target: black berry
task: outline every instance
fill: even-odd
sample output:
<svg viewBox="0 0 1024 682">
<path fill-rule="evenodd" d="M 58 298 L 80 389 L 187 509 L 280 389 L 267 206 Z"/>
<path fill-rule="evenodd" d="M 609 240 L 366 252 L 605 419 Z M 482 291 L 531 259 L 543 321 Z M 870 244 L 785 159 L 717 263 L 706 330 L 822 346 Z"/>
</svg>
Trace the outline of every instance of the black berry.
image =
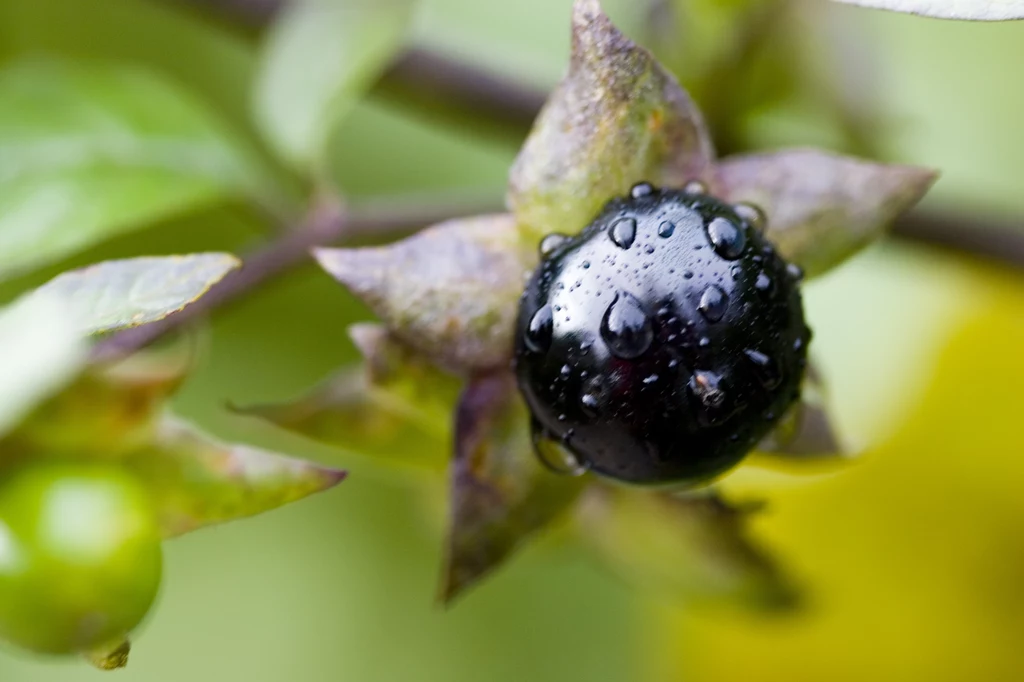
<svg viewBox="0 0 1024 682">
<path fill-rule="evenodd" d="M 534 441 L 540 454 L 551 449 L 544 442 L 558 440 L 582 468 L 625 482 L 694 484 L 708 480 L 737 464 L 771 429 L 799 394 L 810 333 L 805 324 L 799 287 L 800 269 L 787 264 L 761 234 L 765 217 L 750 205 L 731 206 L 704 193 L 699 185 L 690 184 L 683 190 L 658 190 L 645 183 L 633 188 L 628 197 L 614 199 L 578 236 L 544 239 L 541 262 L 522 298 L 516 336 L 516 374 L 533 418 Z"/>
</svg>

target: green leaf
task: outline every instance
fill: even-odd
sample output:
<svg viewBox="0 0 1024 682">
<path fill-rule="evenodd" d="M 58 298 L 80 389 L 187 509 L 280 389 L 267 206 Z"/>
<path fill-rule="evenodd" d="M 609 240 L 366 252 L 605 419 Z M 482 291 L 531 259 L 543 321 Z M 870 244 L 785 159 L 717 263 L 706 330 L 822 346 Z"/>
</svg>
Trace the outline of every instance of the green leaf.
<svg viewBox="0 0 1024 682">
<path fill-rule="evenodd" d="M 155 505 L 165 536 L 172 537 L 203 527 L 258 514 L 333 487 L 345 477 L 346 472 L 244 446 L 223 444 L 188 426 L 168 418 L 162 425 L 155 442 L 149 447 L 138 451 L 124 461 L 124 465 L 147 485 Z"/>
<path fill-rule="evenodd" d="M 118 458 L 150 443 L 154 437 L 166 400 L 177 391 L 185 379 L 189 366 L 183 355 L 173 358 L 147 351 L 110 366 L 93 367 L 79 375 L 75 380 L 36 406 L 0 443 L 0 448 L 7 453 L 27 453 L 30 457 L 39 453 L 64 458 L 110 460 Z"/>
<path fill-rule="evenodd" d="M 648 52 L 625 37 L 602 12 L 597 0 L 576 0 L 573 16 L 572 51 L 569 71 L 543 108 L 511 171 L 508 204 L 520 223 L 535 237 L 554 231 L 572 234 L 582 229 L 609 199 L 625 194 L 633 184 L 643 181 L 676 187 L 707 174 L 714 152 L 699 111 L 679 84 Z"/>
<path fill-rule="evenodd" d="M 38 403 L 57 391 L 75 376 L 85 364 L 87 357 L 86 344 L 66 305 L 49 298 L 25 298 L 0 311 L 0 430 L 0 435 L 10 430 Z"/>
<path fill-rule="evenodd" d="M 1000 21 L 1018 19 L 1024 19 L 1024 0 L 835 0 L 844 3 L 944 19 L 953 19 L 987 21 Z"/>
<path fill-rule="evenodd" d="M 297 167 L 306 170 L 322 161 L 327 140 L 333 126 L 358 100 L 388 65 L 402 44 L 415 0 L 298 0 L 286 5 L 267 37 L 255 95 L 255 116 L 266 137 L 282 156 Z"/>
<path fill-rule="evenodd" d="M 627 579 L 660 595 L 690 605 L 721 605 L 727 603 L 757 609 L 791 608 L 797 598 L 793 588 L 772 559 L 748 537 L 748 511 L 733 508 L 712 492 L 684 496 L 620 487 L 593 486 L 581 502 L 579 520 L 581 531 L 609 565 Z"/>
<path fill-rule="evenodd" d="M 930 188 L 938 175 L 932 170 L 912 166 L 876 163 L 811 149 L 792 149 L 768 153 L 725 158 L 716 165 L 713 186 L 717 195 L 729 201 L 754 203 L 763 209 L 768 217 L 767 236 L 788 260 L 801 266 L 808 276 L 816 276 L 834 267 L 879 237 L 895 218 L 916 204 Z"/>
<path fill-rule="evenodd" d="M 148 257 L 109 261 L 61 274 L 35 291 L 37 296 L 58 296 L 70 304 L 87 333 L 107 332 L 154 322 L 182 309 L 199 298 L 231 271 L 241 266 L 241 262 L 229 253 L 205 253 L 180 256 Z"/>
<path fill-rule="evenodd" d="M 450 602 L 499 566 L 525 541 L 558 518 L 574 503 L 584 486 L 584 480 L 554 474 L 540 465 L 531 445 L 527 411 L 517 394 L 514 377 L 507 372 L 476 378 L 463 393 L 456 416 L 455 452 L 451 470 L 451 516 L 441 596 L 444 602 Z"/>
<path fill-rule="evenodd" d="M 267 203 L 278 201 L 255 163 L 203 107 L 186 94 L 148 73 L 129 68 L 95 64 L 86 66 L 55 62 L 32 61 L 16 63 L 0 70 L 0 279 L 24 272 L 166 216 L 201 207 L 231 195 L 247 194 Z"/>
<path fill-rule="evenodd" d="M 525 246 L 511 215 L 494 215 L 449 221 L 426 229 L 409 238 L 383 247 L 340 249 L 318 249 L 315 254 L 322 267 L 369 305 L 397 338 L 434 361 L 453 370 L 484 370 L 506 365 L 512 354 L 513 329 L 525 278 L 537 261 L 536 248 Z"/>
<path fill-rule="evenodd" d="M 288 430 L 351 452 L 367 455 L 390 464 L 419 467 L 438 472 L 447 466 L 451 440 L 450 417 L 461 383 L 456 377 L 442 372 L 406 347 L 390 337 L 381 325 L 359 324 L 352 327 L 349 332 L 366 359 L 362 367 L 345 369 L 331 377 L 297 400 L 281 404 L 236 408 L 239 413 L 259 417 Z"/>
</svg>

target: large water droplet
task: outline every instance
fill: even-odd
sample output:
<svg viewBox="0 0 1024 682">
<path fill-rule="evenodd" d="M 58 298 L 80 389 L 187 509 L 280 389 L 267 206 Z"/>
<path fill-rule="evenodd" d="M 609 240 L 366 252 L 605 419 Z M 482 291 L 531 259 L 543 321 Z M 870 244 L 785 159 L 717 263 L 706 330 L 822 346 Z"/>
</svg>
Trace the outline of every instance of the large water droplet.
<svg viewBox="0 0 1024 682">
<path fill-rule="evenodd" d="M 701 195 L 706 194 L 708 190 L 706 185 L 703 182 L 696 180 L 685 183 L 683 187 L 683 192 L 692 195 Z"/>
<path fill-rule="evenodd" d="M 767 224 L 767 219 L 763 211 L 759 206 L 749 203 L 738 203 L 733 208 L 737 215 L 751 228 L 759 232 L 763 232 Z"/>
<path fill-rule="evenodd" d="M 670 221 L 665 221 L 660 224 L 658 229 L 658 233 L 660 237 L 665 238 L 671 237 L 674 233 L 676 227 L 674 223 Z"/>
<path fill-rule="evenodd" d="M 654 186 L 647 182 L 641 182 L 636 184 L 631 188 L 630 192 L 631 198 L 638 199 L 651 195 L 654 191 Z"/>
<path fill-rule="evenodd" d="M 801 281 L 804 276 L 804 272 L 802 268 L 795 264 L 791 263 L 787 265 L 786 271 L 789 277 L 796 281 Z"/>
<path fill-rule="evenodd" d="M 540 256 L 545 259 L 566 242 L 568 238 L 565 234 L 553 233 L 545 236 L 541 241 L 539 247 Z"/>
<path fill-rule="evenodd" d="M 735 260 L 741 256 L 746 246 L 746 238 L 742 229 L 727 219 L 720 217 L 716 217 L 707 226 L 708 237 L 716 252 L 722 257 L 728 260 Z"/>
<path fill-rule="evenodd" d="M 745 355 L 754 366 L 758 379 L 763 386 L 769 389 L 776 388 L 781 382 L 781 372 L 778 364 L 774 359 L 759 351 L 750 349 L 744 351 Z"/>
<path fill-rule="evenodd" d="M 702 315 L 710 322 L 716 322 L 720 321 L 727 311 L 728 305 L 728 297 L 724 290 L 716 285 L 711 285 L 706 288 L 701 297 L 698 308 Z"/>
<path fill-rule="evenodd" d="M 552 311 L 549 305 L 544 305 L 534 314 L 529 323 L 524 339 L 527 347 L 532 351 L 538 353 L 545 353 L 550 348 L 553 334 L 553 320 Z"/>
<path fill-rule="evenodd" d="M 755 288 L 760 292 L 764 294 L 769 295 L 774 291 L 774 282 L 769 275 L 763 272 L 760 272 L 755 282 Z"/>
<path fill-rule="evenodd" d="M 653 327 L 650 319 L 637 299 L 628 293 L 619 293 L 615 298 L 603 317 L 600 330 L 602 337 L 613 355 L 625 359 L 632 359 L 638 357 L 647 351 L 653 340 Z"/>
<path fill-rule="evenodd" d="M 550 437 L 535 419 L 531 424 L 531 437 L 535 453 L 542 464 L 552 472 L 564 475 L 575 476 L 583 475 L 587 469 L 584 463 L 570 450 Z"/>
<path fill-rule="evenodd" d="M 612 225 L 610 232 L 610 236 L 613 242 L 621 248 L 628 249 L 634 242 L 636 235 L 637 221 L 633 218 L 621 218 Z"/>
</svg>

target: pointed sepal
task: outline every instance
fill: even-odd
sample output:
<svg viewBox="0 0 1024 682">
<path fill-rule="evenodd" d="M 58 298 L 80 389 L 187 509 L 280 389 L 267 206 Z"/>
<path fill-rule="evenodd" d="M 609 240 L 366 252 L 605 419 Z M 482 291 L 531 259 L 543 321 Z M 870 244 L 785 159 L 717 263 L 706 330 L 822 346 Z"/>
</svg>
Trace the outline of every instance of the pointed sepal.
<svg viewBox="0 0 1024 682">
<path fill-rule="evenodd" d="M 704 178 L 715 155 L 701 114 L 678 82 L 647 51 L 623 35 L 602 10 L 597 0 L 576 0 L 573 11 L 571 57 L 568 72 L 544 106 L 511 171 L 507 203 L 526 232 L 536 239 L 550 231 L 572 234 L 581 230 L 610 198 L 627 193 L 632 185 L 646 180 L 657 185 L 680 186 L 690 180 Z"/>
<path fill-rule="evenodd" d="M 588 490 L 580 505 L 579 522 L 583 534 L 613 569 L 635 584 L 654 590 L 659 594 L 686 604 L 729 603 L 754 609 L 783 609 L 795 606 L 797 595 L 793 586 L 773 559 L 749 537 L 748 518 L 752 511 L 733 507 L 715 493 L 706 491 L 680 495 L 628 488 L 596 486 Z"/>
<path fill-rule="evenodd" d="M 775 152 L 732 157 L 721 160 L 716 166 L 712 187 L 717 195 L 728 201 L 754 203 L 767 214 L 767 236 L 788 260 L 800 266 L 808 276 L 820 275 L 856 253 L 882 235 L 895 219 L 918 202 L 938 177 L 934 170 L 912 166 L 871 162 L 812 149 L 790 149 Z"/>
<path fill-rule="evenodd" d="M 407 239 L 383 247 L 318 249 L 315 254 L 322 267 L 371 307 L 397 338 L 432 360 L 453 370 L 479 370 L 505 366 L 511 357 L 514 322 L 525 279 L 537 260 L 535 244 L 524 244 L 511 215 L 495 215 L 455 220 L 430 227 Z"/>
<path fill-rule="evenodd" d="M 507 372 L 477 377 L 469 383 L 462 395 L 456 415 L 455 452 L 451 467 L 451 513 L 440 599 L 448 603 L 500 566 L 521 544 L 553 522 L 573 504 L 585 484 L 582 479 L 557 475 L 540 465 L 532 449 L 526 409 L 516 391 L 514 378 Z"/>
<path fill-rule="evenodd" d="M 160 431 L 153 443 L 124 460 L 124 466 L 138 477 L 149 489 L 165 537 L 173 537 L 207 526 L 255 515 L 328 489 L 342 481 L 346 475 L 343 471 L 245 446 L 222 443 L 192 427 L 168 417 L 161 425 Z"/>
</svg>

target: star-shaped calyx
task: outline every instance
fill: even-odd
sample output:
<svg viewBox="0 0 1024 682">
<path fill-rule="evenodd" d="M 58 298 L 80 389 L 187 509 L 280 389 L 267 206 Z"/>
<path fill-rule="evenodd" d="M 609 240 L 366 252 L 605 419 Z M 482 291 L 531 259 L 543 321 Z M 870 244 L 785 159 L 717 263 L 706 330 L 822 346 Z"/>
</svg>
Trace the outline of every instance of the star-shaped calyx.
<svg viewBox="0 0 1024 682">
<path fill-rule="evenodd" d="M 667 191 L 702 186 L 709 197 L 759 225 L 759 239 L 809 279 L 822 274 L 882 235 L 888 223 L 922 198 L 936 176 L 928 169 L 858 160 L 815 149 L 792 149 L 716 159 L 708 131 L 694 102 L 650 53 L 624 36 L 603 13 L 597 0 L 576 0 L 572 22 L 572 52 L 568 72 L 542 110 L 511 171 L 506 213 L 446 222 L 384 247 L 318 250 L 316 256 L 325 269 L 371 307 L 383 323 L 370 344 L 364 327 L 360 347 L 370 361 L 359 392 L 333 390 L 353 382 L 350 374 L 329 382 L 310 398 L 286 407 L 261 409 L 263 417 L 313 436 L 325 437 L 323 425 L 354 414 L 374 414 L 392 426 L 412 423 L 420 436 L 434 430 L 432 443 L 454 440 L 449 468 L 451 512 L 442 596 L 447 602 L 501 563 L 524 539 L 558 519 L 566 519 L 624 572 L 668 586 L 686 598 L 742 598 L 746 604 L 792 604 L 792 591 L 771 560 L 748 538 L 744 522 L 749 509 L 730 507 L 711 486 L 684 494 L 614 485 L 595 475 L 559 476 L 537 462 L 530 439 L 529 414 L 510 369 L 516 340 L 516 321 L 525 285 L 540 262 L 539 244 L 548 234 L 576 235 L 595 219 L 610 200 L 626 196 L 642 182 Z M 840 451 L 829 425 L 816 373 L 807 371 L 801 398 L 756 449 L 761 459 L 834 458 Z M 464 381 L 450 432 L 436 403 L 456 380 Z M 350 433 L 331 432 L 328 439 L 349 447 L 366 442 L 368 419 L 349 420 Z M 416 452 L 441 452 L 421 436 Z M 696 386 L 713 392 L 713 376 Z M 382 374 L 379 357 L 391 359 Z M 431 454 L 436 468 L 446 464 Z"/>
</svg>

